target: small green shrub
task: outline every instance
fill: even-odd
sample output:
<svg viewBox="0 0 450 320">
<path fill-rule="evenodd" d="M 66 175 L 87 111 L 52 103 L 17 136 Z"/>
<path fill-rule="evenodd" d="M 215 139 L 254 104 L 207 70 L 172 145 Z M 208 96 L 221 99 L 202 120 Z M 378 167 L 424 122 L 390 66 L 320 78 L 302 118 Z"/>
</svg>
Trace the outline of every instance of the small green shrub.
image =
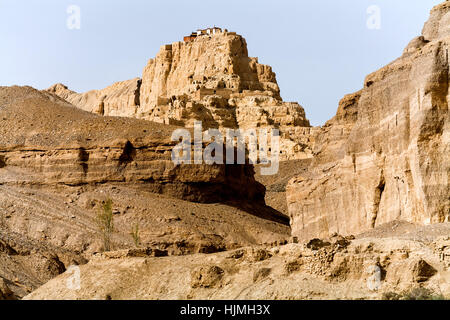
<svg viewBox="0 0 450 320">
<path fill-rule="evenodd" d="M 437 294 L 431 290 L 426 288 L 421 287 L 417 287 L 412 289 L 401 292 L 402 293 L 388 292 L 383 294 L 383 300 L 447 300 L 442 294 Z"/>
<path fill-rule="evenodd" d="M 137 222 L 132 228 L 130 234 L 132 236 L 135 246 L 138 247 L 141 245 L 141 242 L 139 230 L 139 225 Z"/>
<path fill-rule="evenodd" d="M 112 235 L 114 231 L 114 226 L 112 206 L 112 200 L 108 199 L 102 205 L 102 207 L 98 214 L 97 219 L 98 226 L 103 238 L 104 251 L 111 251 L 111 243 Z"/>
</svg>

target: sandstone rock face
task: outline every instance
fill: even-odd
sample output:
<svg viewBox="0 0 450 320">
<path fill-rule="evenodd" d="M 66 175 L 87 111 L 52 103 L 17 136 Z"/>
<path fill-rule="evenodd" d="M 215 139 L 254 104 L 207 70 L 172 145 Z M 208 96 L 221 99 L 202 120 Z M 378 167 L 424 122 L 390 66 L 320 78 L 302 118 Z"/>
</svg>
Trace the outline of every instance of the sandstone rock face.
<svg viewBox="0 0 450 320">
<path fill-rule="evenodd" d="M 151 59 L 144 70 L 141 91 L 141 111 L 145 118 L 165 122 L 177 121 L 189 126 L 192 119 L 202 120 L 211 127 L 252 127 L 252 128 L 271 125 L 288 126 L 299 126 L 310 127 L 303 110 L 298 104 L 282 102 L 275 75 L 272 71 L 271 67 L 259 64 L 257 58 L 249 58 L 245 39 L 234 33 L 220 33 L 215 35 L 200 37 L 191 42 L 178 42 L 171 45 L 163 46 L 155 59 Z"/>
<path fill-rule="evenodd" d="M 282 102 L 275 74 L 270 66 L 259 64 L 257 58 L 249 58 L 246 41 L 242 36 L 229 32 L 220 32 L 199 37 L 192 41 L 175 43 L 162 46 L 157 56 L 149 61 L 143 72 L 142 79 L 135 79 L 115 84 L 103 90 L 77 94 L 67 89 L 64 85 L 58 84 L 47 90 L 85 110 L 109 116 L 124 116 L 189 127 L 193 127 L 194 121 L 201 121 L 205 130 L 211 128 L 251 129 L 262 128 L 278 128 L 281 132 L 281 159 L 295 159 L 310 158 L 312 154 L 309 138 L 312 130 L 302 107 L 297 103 Z"/>
<path fill-rule="evenodd" d="M 175 197 L 193 201 L 208 202 L 218 201 L 223 197 L 238 199 L 245 194 L 251 195 L 248 199 L 263 202 L 265 188 L 253 179 L 254 169 L 248 165 L 175 165 L 171 158 L 171 152 L 176 142 L 169 141 L 175 127 L 127 118 L 102 117 L 82 111 L 47 93 L 41 93 L 31 88 L 12 88 L 0 88 L 0 101 L 5 103 L 0 111 L 2 119 L 0 142 L 0 155 L 3 169 L 0 178 L 0 183 L 11 184 L 53 185 L 57 184 L 72 185 L 94 184 L 110 182 L 142 183 L 155 192 L 169 194 Z M 23 99 L 16 99 L 8 104 L 5 100 L 21 94 Z"/>
<path fill-rule="evenodd" d="M 431 12 L 430 18 L 425 24 L 422 33 L 425 40 L 430 41 L 435 41 L 442 40 L 450 36 L 450 30 L 448 26 L 450 25 L 450 16 L 449 12 L 450 6 L 450 2 L 447 0 L 441 4 L 434 7 Z"/>
<path fill-rule="evenodd" d="M 450 34 L 446 33 L 450 25 L 446 19 L 450 14 L 450 7 L 446 1 L 433 9 L 430 21 L 426 23 L 422 36 L 413 40 L 406 49 L 402 57 L 367 77 L 364 88 L 359 92 L 345 97 L 341 102 L 336 116 L 314 135 L 314 158 L 308 172 L 291 180 L 287 188 L 287 198 L 293 234 L 302 238 L 324 237 L 336 232 L 343 234 L 358 233 L 397 219 L 422 224 L 449 222 L 450 214 L 450 128 L 449 97 L 449 60 Z"/>
<path fill-rule="evenodd" d="M 367 77 L 363 89 L 342 99 L 335 117 L 322 128 L 311 128 L 300 105 L 282 101 L 275 75 L 269 67 L 248 56 L 245 40 L 235 33 L 223 32 L 192 37 L 185 41 L 163 46 L 157 56 L 148 63 L 141 78 L 118 83 L 102 90 L 79 94 L 58 83 L 43 93 L 28 87 L 0 88 L 0 299 L 20 298 L 31 292 L 25 299 L 379 299 L 419 287 L 448 297 L 450 293 L 450 187 L 449 83 L 450 5 L 446 2 L 434 8 L 421 36 L 410 42 L 399 59 Z M 169 137 L 178 126 L 192 127 L 195 120 L 201 120 L 204 128 L 280 128 L 284 159 L 301 158 L 283 163 L 277 176 L 257 178 L 268 187 L 266 202 L 281 212 L 288 210 L 291 218 L 292 234 L 285 216 L 264 205 L 265 188 L 255 181 L 253 166 L 195 165 L 174 165 L 169 156 L 175 144 Z M 115 233 L 110 237 L 114 251 L 102 253 L 101 235 L 94 222 L 103 204 L 113 198 Z M 81 265 L 81 290 L 68 289 L 67 281 L 71 274 L 63 271 L 71 264 Z M 137 241 L 129 229 L 141 231 Z"/>
<path fill-rule="evenodd" d="M 271 67 L 259 64 L 257 58 L 249 58 L 245 39 L 234 33 L 224 33 L 201 37 L 192 42 L 178 42 L 171 45 L 162 46 L 155 59 L 151 59 L 144 70 L 142 91 L 143 107 L 152 107 L 160 97 L 168 97 L 186 94 L 196 94 L 203 95 L 214 89 L 230 94 L 245 90 L 255 90 L 266 91 L 270 95 L 280 100 L 280 92 L 275 75 L 272 71 Z M 207 90 L 198 90 L 203 88 Z"/>
<path fill-rule="evenodd" d="M 136 78 L 131 80 L 116 83 L 102 90 L 95 90 L 80 94 L 70 90 L 62 84 L 56 84 L 49 88 L 47 91 L 55 94 L 64 99 L 68 102 L 86 111 L 102 115 L 126 117 L 133 117 L 136 113 L 136 109 L 139 105 L 139 97 L 140 93 L 141 79 Z"/>
</svg>

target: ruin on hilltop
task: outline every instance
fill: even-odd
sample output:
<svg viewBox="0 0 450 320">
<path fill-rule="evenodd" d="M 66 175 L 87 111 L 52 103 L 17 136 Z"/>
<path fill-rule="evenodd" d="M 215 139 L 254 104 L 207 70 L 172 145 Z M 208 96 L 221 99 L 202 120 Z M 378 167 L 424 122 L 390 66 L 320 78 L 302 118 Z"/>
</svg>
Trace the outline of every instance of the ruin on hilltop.
<svg viewBox="0 0 450 320">
<path fill-rule="evenodd" d="M 225 33 L 229 31 L 227 29 L 221 30 L 223 29 L 215 26 L 211 28 L 201 29 L 197 29 L 197 31 L 193 32 L 188 36 L 185 36 L 183 40 L 186 42 L 190 42 L 194 40 L 198 37 L 205 36 L 209 36 L 225 32 Z"/>
</svg>

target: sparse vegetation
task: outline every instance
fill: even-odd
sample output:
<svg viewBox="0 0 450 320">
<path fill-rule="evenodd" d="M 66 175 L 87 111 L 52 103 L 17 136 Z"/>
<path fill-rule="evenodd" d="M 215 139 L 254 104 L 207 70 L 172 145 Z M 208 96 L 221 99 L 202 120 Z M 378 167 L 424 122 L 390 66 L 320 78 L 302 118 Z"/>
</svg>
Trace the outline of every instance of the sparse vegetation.
<svg viewBox="0 0 450 320">
<path fill-rule="evenodd" d="M 402 293 L 388 292 L 383 294 L 383 300 L 448 300 L 441 294 L 437 294 L 431 290 L 426 288 L 421 287 L 417 287 L 412 289 L 403 291 Z"/>
<path fill-rule="evenodd" d="M 286 183 L 280 183 L 272 185 L 268 188 L 270 190 L 268 191 L 275 192 L 286 192 Z"/>
<path fill-rule="evenodd" d="M 98 226 L 103 238 L 103 243 L 104 251 L 111 251 L 111 240 L 114 229 L 113 212 L 112 207 L 113 203 L 111 199 L 107 199 L 102 205 L 102 207 L 98 214 L 97 219 Z"/>
<path fill-rule="evenodd" d="M 141 241 L 139 231 L 139 225 L 137 222 L 132 228 L 130 234 L 132 236 L 135 246 L 138 247 L 141 245 Z"/>
</svg>

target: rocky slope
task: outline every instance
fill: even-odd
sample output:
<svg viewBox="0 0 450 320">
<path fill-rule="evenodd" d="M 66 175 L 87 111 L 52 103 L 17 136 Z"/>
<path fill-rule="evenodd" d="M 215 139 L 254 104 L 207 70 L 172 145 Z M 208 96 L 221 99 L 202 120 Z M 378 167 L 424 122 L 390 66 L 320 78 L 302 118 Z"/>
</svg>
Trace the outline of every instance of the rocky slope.
<svg viewBox="0 0 450 320">
<path fill-rule="evenodd" d="M 315 135 L 314 157 L 307 172 L 291 180 L 287 188 L 287 197 L 293 235 L 304 238 L 326 237 L 334 233 L 347 234 L 362 232 L 394 220 L 402 220 L 414 223 L 427 224 L 448 222 L 450 218 L 450 115 L 448 106 L 449 84 L 449 61 L 448 54 L 450 43 L 448 31 L 450 7 L 446 1 L 433 9 L 430 20 L 425 24 L 422 36 L 415 39 L 409 44 L 400 58 L 367 77 L 363 89 L 359 92 L 345 97 L 341 102 L 336 116 Z"/>
<path fill-rule="evenodd" d="M 15 232 L 11 230 L 6 230 L 7 223 L 4 215 L 2 213 L 0 225 L 0 300 L 14 300 L 23 297 L 58 275 L 66 271 L 66 266 L 83 264 L 89 261 L 76 252 L 59 247 L 40 239 L 34 239 L 28 236 L 26 231 L 22 229 Z"/>
<path fill-rule="evenodd" d="M 420 287 L 428 289 L 432 295 L 450 296 L 450 276 L 448 269 L 450 262 L 450 242 L 448 236 L 450 230 L 448 224 L 441 225 L 439 230 L 398 224 L 384 227 L 393 230 L 397 227 L 407 235 L 384 237 L 385 231 L 381 229 L 379 234 L 354 239 L 335 236 L 327 240 L 317 239 L 306 244 L 293 244 L 271 247 L 250 247 L 227 252 L 208 255 L 201 254 L 179 257 L 148 257 L 141 251 L 122 251 L 98 255 L 80 269 L 80 289 L 72 290 L 66 285 L 73 274 L 67 273 L 56 277 L 24 299 L 218 299 L 383 299 L 392 298 L 395 292 L 407 291 Z"/>
<path fill-rule="evenodd" d="M 113 248 L 118 249 L 135 247 L 130 231 L 138 226 L 140 243 L 168 255 L 180 255 L 198 252 L 215 252 L 253 244 L 282 242 L 289 238 L 288 217 L 264 205 L 264 187 L 255 181 L 253 167 L 247 166 L 174 165 L 170 157 L 174 142 L 170 141 L 170 136 L 175 127 L 130 118 L 104 117 L 81 111 L 55 95 L 25 87 L 0 87 L 0 249 L 0 278 L 13 291 L 13 297 L 22 297 L 72 265 L 86 262 L 94 252 L 102 251 L 103 246 L 102 237 L 96 219 L 103 203 L 109 199 L 113 199 L 115 228 L 113 236 Z M 237 219 L 241 222 L 237 225 L 233 222 Z"/>
<path fill-rule="evenodd" d="M 310 135 L 315 129 L 310 127 L 303 108 L 297 103 L 283 102 L 274 72 L 270 66 L 259 64 L 258 59 L 249 57 L 245 38 L 232 32 L 221 32 L 216 34 L 197 37 L 194 41 L 180 42 L 162 46 L 157 56 L 149 61 L 143 72 L 142 78 L 117 83 L 105 89 L 79 94 L 72 91 L 62 84 L 55 85 L 47 90 L 84 110 L 107 116 L 124 116 L 189 127 L 193 127 L 195 119 L 201 121 L 205 129 L 212 128 L 232 129 L 277 128 L 281 130 L 281 159 L 299 159 L 311 157 L 311 146 Z"/>
</svg>

